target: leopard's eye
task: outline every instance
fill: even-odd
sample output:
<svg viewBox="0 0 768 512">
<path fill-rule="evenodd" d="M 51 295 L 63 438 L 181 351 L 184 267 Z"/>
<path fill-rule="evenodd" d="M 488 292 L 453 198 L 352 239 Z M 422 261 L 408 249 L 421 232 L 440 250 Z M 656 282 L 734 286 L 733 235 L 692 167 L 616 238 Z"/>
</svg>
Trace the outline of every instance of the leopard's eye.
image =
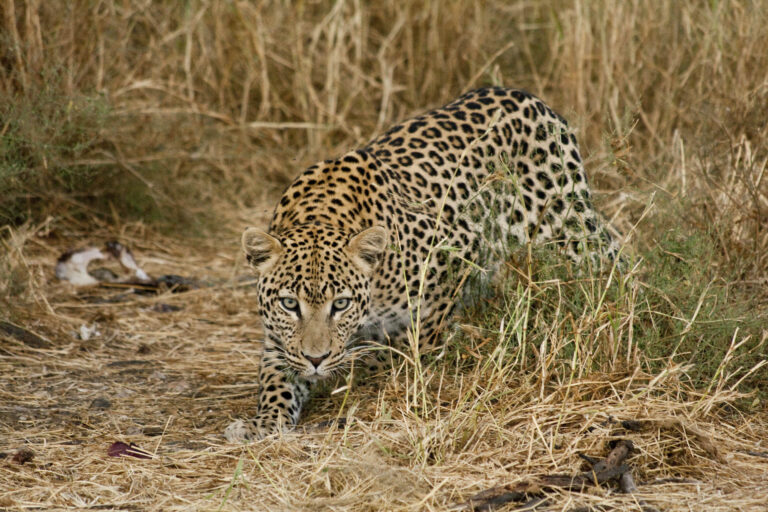
<svg viewBox="0 0 768 512">
<path fill-rule="evenodd" d="M 351 304 L 351 300 L 347 298 L 338 298 L 333 301 L 332 308 L 332 314 L 334 313 L 341 312 L 349 308 Z"/>
<path fill-rule="evenodd" d="M 289 312 L 297 312 L 299 308 L 298 302 L 295 298 L 289 297 L 280 298 L 280 304 L 283 309 Z"/>
</svg>

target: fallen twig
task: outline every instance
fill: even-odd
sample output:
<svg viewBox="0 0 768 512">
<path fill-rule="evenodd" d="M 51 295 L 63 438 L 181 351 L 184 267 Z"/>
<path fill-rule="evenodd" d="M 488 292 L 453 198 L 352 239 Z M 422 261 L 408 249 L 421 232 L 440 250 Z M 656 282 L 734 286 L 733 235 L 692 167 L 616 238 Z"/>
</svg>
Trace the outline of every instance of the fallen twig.
<svg viewBox="0 0 768 512">
<path fill-rule="evenodd" d="M 673 477 L 667 478 L 661 478 L 649 481 L 643 482 L 639 485 L 646 486 L 660 485 L 673 484 L 695 484 L 700 485 L 704 483 L 700 481 L 693 479 Z"/>
<path fill-rule="evenodd" d="M 8 322 L 0 321 L 0 336 L 7 336 L 15 339 L 30 347 L 42 349 L 51 347 L 51 343 L 47 340 L 36 334 L 26 329 Z"/>
<path fill-rule="evenodd" d="M 761 451 L 745 450 L 740 450 L 740 452 L 751 456 L 764 458 L 768 458 L 768 452 Z"/>
<path fill-rule="evenodd" d="M 684 435 L 693 437 L 698 441 L 698 445 L 713 459 L 721 463 L 726 463 L 726 461 L 709 435 L 685 421 L 678 418 L 671 418 L 664 420 L 625 420 L 621 421 L 621 425 L 624 429 L 636 432 L 644 431 L 650 428 L 659 428 L 675 430 Z"/>
<path fill-rule="evenodd" d="M 632 494 L 637 491 L 637 487 L 634 481 L 631 471 L 627 471 L 620 476 L 619 481 L 619 486 L 622 492 L 628 494 Z M 637 502 L 640 505 L 643 512 L 660 512 L 654 507 L 649 505 L 642 499 L 638 499 Z"/>
<path fill-rule="evenodd" d="M 466 502 L 456 506 L 451 510 L 490 511 L 501 505 L 512 502 L 525 502 L 524 508 L 515 510 L 531 510 L 544 504 L 545 500 L 542 495 L 546 492 L 557 489 L 580 492 L 588 487 L 600 485 L 616 479 L 630 472 L 629 466 L 623 463 L 633 450 L 633 443 L 628 440 L 620 440 L 605 458 L 594 463 L 591 470 L 575 475 L 542 475 L 531 480 L 496 487 L 480 492 L 472 497 Z"/>
</svg>

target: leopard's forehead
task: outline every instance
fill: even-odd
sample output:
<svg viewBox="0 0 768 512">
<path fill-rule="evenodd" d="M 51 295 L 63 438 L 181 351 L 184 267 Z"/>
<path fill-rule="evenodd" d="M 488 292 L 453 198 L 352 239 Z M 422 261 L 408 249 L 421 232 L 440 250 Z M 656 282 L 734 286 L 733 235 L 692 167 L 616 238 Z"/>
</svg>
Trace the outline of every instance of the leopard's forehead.
<svg viewBox="0 0 768 512">
<path fill-rule="evenodd" d="M 364 279 L 362 272 L 354 266 L 344 249 L 352 234 L 326 225 L 310 224 L 293 227 L 277 235 L 283 247 L 283 253 L 272 269 L 262 282 L 262 289 L 269 289 L 275 293 L 280 290 L 290 290 L 307 302 L 320 304 L 357 285 Z"/>
<path fill-rule="evenodd" d="M 316 251 L 322 251 L 333 252 L 342 248 L 353 234 L 346 231 L 326 224 L 316 223 L 309 223 L 295 226 L 288 229 L 282 230 L 276 235 L 286 249 L 292 249 L 297 253 L 310 249 Z"/>
</svg>

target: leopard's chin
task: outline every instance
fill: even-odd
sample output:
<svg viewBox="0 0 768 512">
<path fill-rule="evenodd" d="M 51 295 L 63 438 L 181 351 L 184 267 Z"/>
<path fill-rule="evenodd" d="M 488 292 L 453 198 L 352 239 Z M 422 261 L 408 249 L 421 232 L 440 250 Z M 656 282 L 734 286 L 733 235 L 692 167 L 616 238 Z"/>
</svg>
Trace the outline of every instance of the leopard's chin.
<svg viewBox="0 0 768 512">
<path fill-rule="evenodd" d="M 314 383 L 322 381 L 328 378 L 330 376 L 324 372 L 304 372 L 301 376 L 307 381 Z"/>
<path fill-rule="evenodd" d="M 333 373 L 324 368 L 304 368 L 298 372 L 300 377 L 310 382 L 318 382 L 327 379 Z"/>
</svg>

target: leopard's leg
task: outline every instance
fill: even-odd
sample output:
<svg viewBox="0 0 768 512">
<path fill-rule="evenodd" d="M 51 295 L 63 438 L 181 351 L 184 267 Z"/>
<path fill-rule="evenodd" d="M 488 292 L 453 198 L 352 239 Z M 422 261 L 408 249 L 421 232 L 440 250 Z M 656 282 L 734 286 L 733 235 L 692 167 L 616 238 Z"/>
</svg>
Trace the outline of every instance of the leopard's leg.
<svg viewBox="0 0 768 512">
<path fill-rule="evenodd" d="M 362 327 L 358 331 L 354 337 L 356 341 L 352 345 L 352 350 L 358 352 L 351 367 L 354 371 L 363 370 L 369 375 L 375 375 L 391 369 L 393 361 L 397 357 L 390 348 L 397 343 L 396 339 L 399 334 L 399 330 L 389 332 L 384 329 L 379 319 L 372 319 Z"/>
<path fill-rule="evenodd" d="M 481 223 L 476 219 L 471 219 L 483 227 L 484 236 L 497 253 L 504 253 L 505 245 L 512 247 L 531 242 L 537 245 L 554 244 L 577 265 L 591 264 L 592 268 L 607 268 L 620 258 L 620 246 L 608 223 L 596 212 L 576 139 L 564 120 L 538 101 L 541 112 L 549 112 L 549 116 L 541 117 L 535 129 L 537 136 L 528 153 L 510 154 L 510 160 L 499 167 L 506 172 L 508 179 L 492 180 L 481 187 L 495 193 L 488 194 L 489 199 L 477 198 L 479 212 L 493 212 L 487 218 L 490 222 Z M 493 207 L 503 202 L 506 207 Z"/>
<path fill-rule="evenodd" d="M 402 361 L 401 353 L 409 357 L 413 355 L 410 340 L 414 333 L 414 329 L 410 328 L 392 334 L 384 343 L 376 343 L 376 347 L 369 351 L 355 361 L 355 367 L 363 369 L 369 375 L 375 375 L 389 372 L 395 364 Z M 418 328 L 418 355 L 423 356 L 439 347 L 439 332 L 428 319 L 428 323 Z"/>
<path fill-rule="evenodd" d="M 426 280 L 422 296 L 413 298 L 410 303 L 412 314 L 408 323 L 394 340 L 394 346 L 405 352 L 409 356 L 422 358 L 443 349 L 443 331 L 449 326 L 457 301 L 462 298 L 461 288 L 464 279 L 455 280 L 458 274 L 449 279 L 445 280 L 446 262 L 435 259 L 430 263 L 434 270 L 426 272 Z M 415 290 L 418 283 L 414 282 Z M 411 345 L 415 341 L 415 346 Z M 417 320 L 417 311 L 419 315 Z"/>
<path fill-rule="evenodd" d="M 577 263 L 583 263 L 586 258 L 597 269 L 610 265 L 620 259 L 620 245 L 612 233 L 608 224 L 594 208 L 591 194 L 576 138 L 564 123 L 558 127 L 546 127 L 549 137 L 544 143 L 555 144 L 554 151 L 550 150 L 543 168 L 551 172 L 551 193 L 541 213 L 542 219 L 538 220 L 540 234 L 544 235 L 542 241 L 553 240 L 557 242 L 571 260 Z M 541 229 L 542 224 L 547 225 L 547 229 Z"/>
<path fill-rule="evenodd" d="M 587 265 L 596 270 L 606 269 L 615 263 L 622 267 L 623 260 L 620 254 L 620 245 L 609 225 L 593 206 L 590 189 L 587 185 L 583 169 L 579 168 L 573 175 L 574 179 L 565 187 L 560 188 L 549 200 L 543 210 L 544 222 L 539 221 L 535 236 L 537 243 L 550 243 L 557 244 L 570 260 L 579 265 Z M 556 215 L 549 215 L 555 208 L 560 212 Z"/>
<path fill-rule="evenodd" d="M 466 243 L 461 236 L 470 236 L 469 226 L 455 226 L 445 223 L 434 233 L 429 233 L 426 247 L 421 237 L 410 236 L 401 238 L 395 231 L 394 243 L 398 248 L 393 265 L 397 263 L 397 271 L 389 270 L 391 279 L 403 284 L 401 295 L 392 298 L 388 292 L 378 295 L 374 291 L 371 322 L 358 333 L 360 339 L 370 340 L 375 347 L 362 357 L 356 367 L 364 367 L 370 374 L 388 370 L 401 353 L 408 357 L 425 355 L 442 347 L 440 332 L 452 314 L 456 299 L 462 297 L 456 284 L 465 282 L 467 266 L 465 262 L 474 260 L 479 244 Z M 408 211 L 412 223 L 420 225 L 435 224 L 432 214 L 416 209 Z M 411 345 L 415 337 L 417 346 Z"/>
<path fill-rule="evenodd" d="M 283 370 L 276 357 L 264 352 L 259 372 L 259 384 L 257 413 L 254 417 L 246 421 L 236 420 L 227 427 L 224 434 L 226 439 L 231 442 L 261 439 L 268 435 L 291 430 L 297 423 L 303 406 L 309 397 L 310 389 L 310 383 L 304 379 L 296 377 L 291 378 Z"/>
<path fill-rule="evenodd" d="M 423 354 L 434 349 L 437 345 L 436 322 L 431 315 L 426 315 L 418 324 L 418 330 L 411 319 L 407 308 L 402 308 L 397 320 L 391 321 L 385 330 L 380 323 L 369 325 L 359 331 L 357 336 L 360 340 L 360 345 L 365 345 L 366 349 L 361 351 L 361 356 L 355 360 L 354 368 L 364 370 L 367 374 L 372 375 L 388 372 L 401 358 L 401 354 L 410 357 L 413 353 L 410 341 L 414 335 L 418 335 L 418 354 Z M 412 309 L 417 309 L 412 302 Z"/>
</svg>

